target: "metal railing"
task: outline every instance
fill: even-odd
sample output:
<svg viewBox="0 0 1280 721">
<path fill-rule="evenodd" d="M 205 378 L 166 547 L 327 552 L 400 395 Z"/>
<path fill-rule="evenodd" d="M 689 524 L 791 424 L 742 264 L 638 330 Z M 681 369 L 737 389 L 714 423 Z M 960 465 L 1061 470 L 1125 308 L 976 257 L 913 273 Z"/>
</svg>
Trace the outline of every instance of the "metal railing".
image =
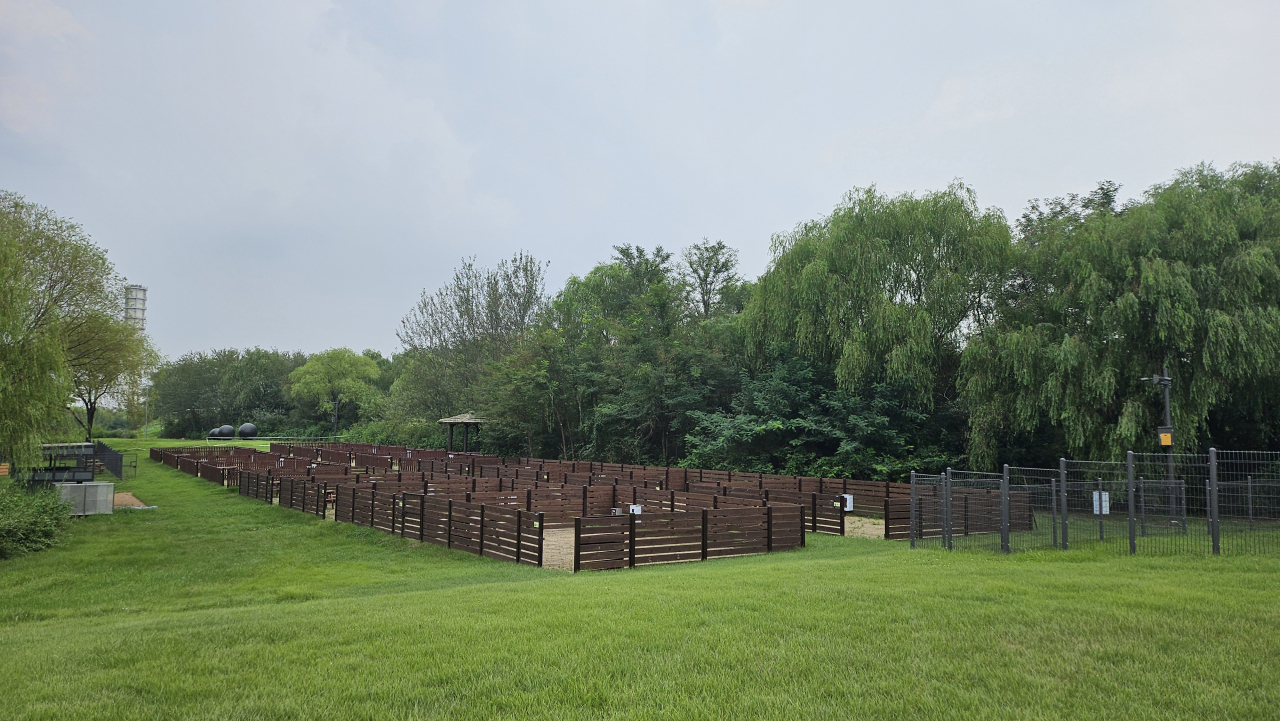
<svg viewBox="0 0 1280 721">
<path fill-rule="evenodd" d="M 1111 547 L 1125 553 L 1255 553 L 1280 551 L 1280 453 L 1209 450 L 1206 454 L 1127 453 L 1125 462 L 1073 461 L 1061 458 L 1057 469 L 1005 467 L 1001 474 L 948 470 L 943 475 L 912 473 L 910 545 L 1006 552 L 1049 548 Z"/>
</svg>

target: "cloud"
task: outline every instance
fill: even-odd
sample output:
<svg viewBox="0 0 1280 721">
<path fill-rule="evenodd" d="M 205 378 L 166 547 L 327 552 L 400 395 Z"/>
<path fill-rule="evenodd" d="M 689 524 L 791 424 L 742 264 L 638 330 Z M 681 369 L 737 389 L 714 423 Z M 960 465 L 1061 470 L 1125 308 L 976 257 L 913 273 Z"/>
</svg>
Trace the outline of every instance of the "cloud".
<svg viewBox="0 0 1280 721">
<path fill-rule="evenodd" d="M 50 0 L 0 0 L 0 69 L 0 124 L 17 132 L 35 131 L 48 116 L 50 106 L 57 96 L 75 90 L 77 77 L 73 60 L 68 56 L 76 44 L 91 40 L 91 35 L 66 10 Z"/>
</svg>

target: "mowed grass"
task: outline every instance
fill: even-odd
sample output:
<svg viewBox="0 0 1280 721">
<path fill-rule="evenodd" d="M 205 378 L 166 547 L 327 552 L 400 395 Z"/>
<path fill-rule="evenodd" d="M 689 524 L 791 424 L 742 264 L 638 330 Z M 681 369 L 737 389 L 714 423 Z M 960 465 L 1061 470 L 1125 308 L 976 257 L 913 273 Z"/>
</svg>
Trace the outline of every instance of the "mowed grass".
<svg viewBox="0 0 1280 721">
<path fill-rule="evenodd" d="M 0 716 L 22 718 L 902 718 L 1274 718 L 1280 701 L 1280 558 L 1126 557 L 1083 551 L 998 556 L 909 549 L 903 543 L 810 535 L 801 551 L 697 563 L 575 575 L 483 559 L 261 504 L 144 459 L 137 479 L 119 487 L 160 508 L 77 520 L 68 543 L 46 552 L 0 563 Z"/>
</svg>

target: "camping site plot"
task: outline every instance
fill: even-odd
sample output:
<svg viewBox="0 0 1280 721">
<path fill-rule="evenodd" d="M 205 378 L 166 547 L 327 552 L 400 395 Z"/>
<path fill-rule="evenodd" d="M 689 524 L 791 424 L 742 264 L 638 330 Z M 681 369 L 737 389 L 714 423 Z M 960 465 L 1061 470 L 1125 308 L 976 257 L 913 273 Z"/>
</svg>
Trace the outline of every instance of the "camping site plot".
<svg viewBox="0 0 1280 721">
<path fill-rule="evenodd" d="M 902 541 L 812 533 L 794 550 L 577 574 L 489 557 L 262 502 L 145 458 L 135 478 L 118 486 L 151 508 L 77 520 L 65 545 L 0 564 L 0 716 L 20 718 L 551 718 L 914 717 L 935 718 L 1164 717 L 1267 718 L 1280 703 L 1278 560 L 1272 555 L 1122 555 L 1105 548 L 996 555 L 910 548 Z"/>
</svg>

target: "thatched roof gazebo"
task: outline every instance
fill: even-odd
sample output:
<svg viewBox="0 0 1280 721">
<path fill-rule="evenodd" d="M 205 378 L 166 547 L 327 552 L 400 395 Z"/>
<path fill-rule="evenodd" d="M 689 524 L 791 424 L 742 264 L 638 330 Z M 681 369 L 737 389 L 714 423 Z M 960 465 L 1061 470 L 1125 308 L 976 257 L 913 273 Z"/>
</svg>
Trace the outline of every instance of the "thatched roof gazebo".
<svg viewBox="0 0 1280 721">
<path fill-rule="evenodd" d="M 487 419 L 477 417 L 469 412 L 451 417 L 439 419 L 437 423 L 449 426 L 447 451 L 452 452 L 453 448 L 454 428 L 460 424 L 463 428 L 463 452 L 469 452 L 469 431 L 471 426 L 475 426 L 478 434 L 481 425 L 488 422 Z"/>
</svg>

